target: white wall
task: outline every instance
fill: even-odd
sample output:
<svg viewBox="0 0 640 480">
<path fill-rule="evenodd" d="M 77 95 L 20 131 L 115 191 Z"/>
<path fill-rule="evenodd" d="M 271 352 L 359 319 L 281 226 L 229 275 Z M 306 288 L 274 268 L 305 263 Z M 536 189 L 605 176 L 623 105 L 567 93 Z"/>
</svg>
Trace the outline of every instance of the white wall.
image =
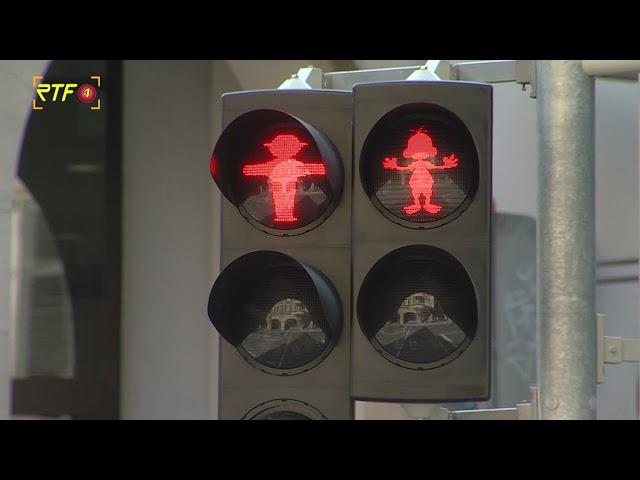
<svg viewBox="0 0 640 480">
<path fill-rule="evenodd" d="M 210 61 L 126 61 L 124 66 L 123 201 L 123 276 L 121 396 L 121 417 L 127 419 L 187 419 L 213 417 L 212 399 L 216 393 L 212 389 L 213 369 L 217 367 L 212 347 L 214 334 L 207 317 L 206 308 L 210 285 L 214 277 L 213 260 L 216 249 L 212 244 L 213 186 L 209 173 L 208 164 L 214 142 L 212 131 L 212 74 Z"/>
<path fill-rule="evenodd" d="M 632 81 L 601 79 L 596 81 L 596 238 L 597 261 L 603 260 L 638 257 L 638 100 L 638 84 Z"/>
<path fill-rule="evenodd" d="M 14 193 L 14 182 L 18 159 L 25 127 L 31 112 L 31 100 L 34 94 L 31 78 L 35 75 L 43 75 L 49 61 L 36 60 L 24 61 L 0 61 L 0 122 L 0 419 L 6 419 L 10 417 L 11 349 L 9 292 L 10 288 L 10 263 L 9 259 L 10 241 L 11 206 Z"/>
<path fill-rule="evenodd" d="M 605 79 L 596 81 L 596 258 L 598 262 L 620 259 L 636 259 L 632 262 L 617 266 L 599 265 L 596 270 L 598 279 L 637 275 L 639 250 L 638 235 L 638 115 L 639 95 L 637 82 Z M 640 320 L 637 297 L 638 280 L 615 283 L 598 283 L 596 289 L 596 311 L 607 315 L 604 335 L 640 338 Z M 638 418 L 639 372 L 638 363 L 605 366 L 605 383 L 597 387 L 597 418 L 616 419 Z"/>
<path fill-rule="evenodd" d="M 537 167 L 538 163 L 536 137 L 536 100 L 529 97 L 529 87 L 526 92 L 516 84 L 495 84 L 494 88 L 493 187 L 493 196 L 498 212 L 535 216 L 537 211 Z"/>
</svg>

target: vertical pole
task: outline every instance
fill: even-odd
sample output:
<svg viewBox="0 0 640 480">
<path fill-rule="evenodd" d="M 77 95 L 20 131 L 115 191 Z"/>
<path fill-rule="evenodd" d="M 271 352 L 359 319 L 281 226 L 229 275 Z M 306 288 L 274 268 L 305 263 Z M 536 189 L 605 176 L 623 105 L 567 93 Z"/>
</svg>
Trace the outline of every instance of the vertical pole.
<svg viewBox="0 0 640 480">
<path fill-rule="evenodd" d="M 596 353 L 596 325 L 594 311 L 595 273 L 594 98 L 594 79 L 584 73 L 580 61 L 571 60 L 537 61 L 537 107 L 539 164 L 538 181 L 538 317 L 540 328 L 539 369 L 540 405 L 541 419 L 593 419 L 595 415 Z"/>
</svg>

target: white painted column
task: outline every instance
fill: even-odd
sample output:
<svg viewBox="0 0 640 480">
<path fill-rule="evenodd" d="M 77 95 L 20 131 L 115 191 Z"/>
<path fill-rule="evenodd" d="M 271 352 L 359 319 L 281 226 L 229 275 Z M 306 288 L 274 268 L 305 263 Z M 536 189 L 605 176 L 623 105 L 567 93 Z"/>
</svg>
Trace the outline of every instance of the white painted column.
<svg viewBox="0 0 640 480">
<path fill-rule="evenodd" d="M 213 277 L 213 185 L 209 172 L 209 160 L 215 139 L 212 135 L 212 74 L 210 61 L 125 61 L 124 66 L 123 115 L 123 292 L 121 342 L 121 417 L 125 419 L 211 419 L 212 371 L 218 364 L 212 354 L 213 330 L 207 317 L 206 306 Z"/>
</svg>

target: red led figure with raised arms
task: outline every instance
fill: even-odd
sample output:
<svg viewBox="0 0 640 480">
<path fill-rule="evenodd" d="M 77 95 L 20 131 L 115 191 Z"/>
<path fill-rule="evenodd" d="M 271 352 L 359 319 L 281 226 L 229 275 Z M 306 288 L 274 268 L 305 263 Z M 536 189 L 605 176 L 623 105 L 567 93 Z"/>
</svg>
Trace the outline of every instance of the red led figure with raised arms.
<svg viewBox="0 0 640 480">
<path fill-rule="evenodd" d="M 278 134 L 271 142 L 263 144 L 275 158 L 267 162 L 243 166 L 242 172 L 246 176 L 264 176 L 268 177 L 275 210 L 274 222 L 288 223 L 297 221 L 294 212 L 294 203 L 299 178 L 311 175 L 325 175 L 325 166 L 321 163 L 305 163 L 298 161 L 295 157 L 307 143 L 302 142 L 293 134 Z"/>
<path fill-rule="evenodd" d="M 431 137 L 423 129 L 418 129 L 408 140 L 406 148 L 403 153 L 403 157 L 414 160 L 407 166 L 398 166 L 396 158 L 387 157 L 383 161 L 383 168 L 402 171 L 412 171 L 409 183 L 414 204 L 404 206 L 404 211 L 408 214 L 418 213 L 422 208 L 429 213 L 434 214 L 439 213 L 443 206 L 431 204 L 434 180 L 430 171 L 435 170 L 442 170 L 456 167 L 459 159 L 453 154 L 443 158 L 443 165 L 435 165 L 426 159 L 437 156 L 437 149 L 433 145 Z M 423 206 L 420 201 L 422 195 L 425 199 Z"/>
</svg>

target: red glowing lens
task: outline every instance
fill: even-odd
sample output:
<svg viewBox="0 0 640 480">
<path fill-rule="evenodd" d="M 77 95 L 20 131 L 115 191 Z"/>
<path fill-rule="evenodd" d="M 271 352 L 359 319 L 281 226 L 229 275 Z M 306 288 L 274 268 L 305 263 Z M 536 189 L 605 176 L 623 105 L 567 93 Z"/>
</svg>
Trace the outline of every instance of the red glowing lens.
<svg viewBox="0 0 640 480">
<path fill-rule="evenodd" d="M 246 176 L 254 176 L 267 177 L 275 212 L 273 220 L 276 223 L 295 223 L 299 221 L 294 212 L 296 206 L 295 202 L 300 177 L 317 176 L 325 176 L 325 166 L 321 163 L 304 163 L 296 159 L 297 154 L 308 144 L 300 141 L 295 134 L 281 134 L 276 135 L 272 141 L 264 144 L 274 159 L 261 163 L 243 165 L 242 173 Z"/>
<path fill-rule="evenodd" d="M 217 144 L 211 159 L 210 171 L 223 193 L 253 225 L 272 233 L 297 234 L 313 228 L 326 219 L 337 203 L 342 187 L 342 168 L 340 158 L 330 142 L 324 135 L 313 127 L 285 113 L 272 110 L 256 110 L 240 116 L 226 128 Z"/>
<path fill-rule="evenodd" d="M 471 201 L 477 187 L 478 178 L 478 158 L 474 142 L 464 124 L 452 113 L 438 106 L 427 104 L 410 104 L 391 111 L 376 124 L 367 137 L 361 154 L 360 167 L 363 186 L 378 209 L 392 220 L 400 220 L 403 225 L 421 228 L 436 226 L 451 220 L 464 211 Z"/>
</svg>

